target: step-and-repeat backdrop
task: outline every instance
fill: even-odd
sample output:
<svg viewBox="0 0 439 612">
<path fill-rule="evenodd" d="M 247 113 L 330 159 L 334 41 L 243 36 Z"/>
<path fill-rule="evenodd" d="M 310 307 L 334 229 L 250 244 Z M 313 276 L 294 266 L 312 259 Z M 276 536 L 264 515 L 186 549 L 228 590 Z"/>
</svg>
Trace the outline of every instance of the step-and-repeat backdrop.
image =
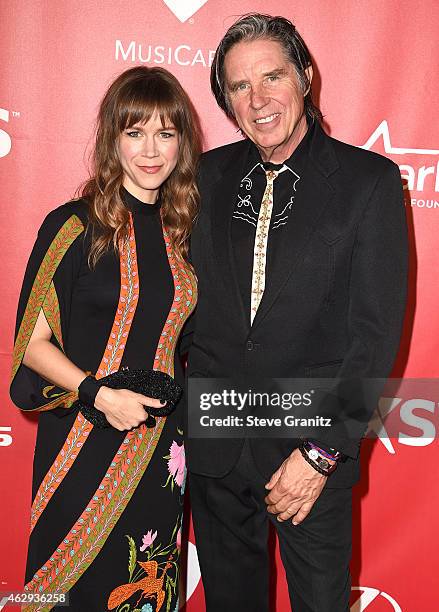
<svg viewBox="0 0 439 612">
<path fill-rule="evenodd" d="M 85 177 L 95 114 L 104 90 L 119 72 L 138 63 L 166 67 L 178 77 L 192 97 L 203 123 L 206 149 L 239 139 L 236 129 L 217 108 L 209 90 L 209 69 L 217 42 L 238 15 L 252 11 L 283 15 L 293 20 L 311 49 L 317 68 L 313 86 L 329 132 L 336 138 L 391 157 L 400 167 L 406 186 L 406 206 L 411 242 L 411 275 L 409 307 L 395 376 L 432 377 L 439 375 L 439 290 L 437 253 L 439 242 L 439 123 L 437 119 L 439 38 L 439 6 L 436 0 L 305 0 L 77 0 L 73 2 L 54 0 L 2 0 L 0 7 L 0 214 L 2 291 L 0 365 L 1 404 L 0 421 L 0 591 L 22 588 L 29 517 L 32 455 L 36 420 L 21 415 L 8 398 L 8 382 L 16 303 L 25 263 L 42 219 L 50 209 L 70 198 Z M 433 395 L 421 391 L 383 399 L 371 428 L 371 437 L 363 446 L 363 479 L 355 491 L 352 611 L 423 612 L 436 609 L 437 546 L 438 462 L 436 431 L 438 405 Z M 187 611 L 198 612 L 205 608 L 193 534 L 189 529 Z M 281 612 L 290 609 L 283 570 L 276 552 L 274 608 Z M 395 420 L 390 434 L 385 416 L 391 412 Z M 236 560 L 230 559 L 231 573 Z"/>
</svg>

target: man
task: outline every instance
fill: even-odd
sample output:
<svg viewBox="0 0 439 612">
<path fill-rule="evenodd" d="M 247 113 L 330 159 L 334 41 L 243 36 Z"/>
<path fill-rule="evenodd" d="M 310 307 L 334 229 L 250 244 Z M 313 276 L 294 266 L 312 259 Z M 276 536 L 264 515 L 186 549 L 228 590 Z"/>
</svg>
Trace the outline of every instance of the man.
<svg viewBox="0 0 439 612">
<path fill-rule="evenodd" d="M 212 67 L 211 84 L 217 103 L 236 122 L 246 139 L 204 154 L 200 171 L 201 213 L 192 238 L 192 258 L 199 282 L 199 299 L 188 366 L 189 377 L 225 378 L 238 375 L 260 377 L 339 377 L 344 379 L 389 376 L 397 350 L 405 305 L 407 245 L 401 181 L 397 166 L 385 158 L 328 138 L 320 125 L 321 115 L 311 98 L 312 64 L 308 49 L 290 21 L 285 18 L 254 14 L 239 19 L 226 33 L 217 50 Z M 269 559 L 267 541 L 269 520 L 276 526 L 294 612 L 343 612 L 349 609 L 351 534 L 351 487 L 359 477 L 359 441 L 333 431 L 317 440 L 279 439 L 238 440 L 234 439 L 188 440 L 187 450 L 193 518 L 208 612 L 269 610 Z M 369 415 L 359 415 L 365 424 Z"/>
</svg>

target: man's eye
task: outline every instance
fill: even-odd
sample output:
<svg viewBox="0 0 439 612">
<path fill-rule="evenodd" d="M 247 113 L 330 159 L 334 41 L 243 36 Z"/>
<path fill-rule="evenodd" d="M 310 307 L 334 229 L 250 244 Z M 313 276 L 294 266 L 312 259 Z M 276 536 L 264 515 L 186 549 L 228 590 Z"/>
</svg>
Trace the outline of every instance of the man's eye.
<svg viewBox="0 0 439 612">
<path fill-rule="evenodd" d="M 232 85 L 230 89 L 232 93 L 241 92 L 246 91 L 248 88 L 248 83 L 242 82 L 244 83 L 240 83 Z"/>
<path fill-rule="evenodd" d="M 279 80 L 279 76 L 277 75 L 271 75 L 267 77 L 267 80 L 270 82 L 274 82 L 278 80 Z"/>
</svg>

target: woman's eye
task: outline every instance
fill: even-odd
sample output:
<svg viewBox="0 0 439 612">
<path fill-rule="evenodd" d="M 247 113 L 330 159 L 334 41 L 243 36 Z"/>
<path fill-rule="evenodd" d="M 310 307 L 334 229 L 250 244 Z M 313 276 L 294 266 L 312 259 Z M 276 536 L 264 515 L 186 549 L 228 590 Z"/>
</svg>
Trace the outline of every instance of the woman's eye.
<svg viewBox="0 0 439 612">
<path fill-rule="evenodd" d="M 140 134 L 140 132 L 136 130 L 128 130 L 130 131 L 126 131 L 126 133 L 129 137 L 134 138 L 138 137 Z"/>
<path fill-rule="evenodd" d="M 172 138 L 176 135 L 172 132 L 161 132 L 160 134 L 163 139 L 167 139 Z"/>
</svg>

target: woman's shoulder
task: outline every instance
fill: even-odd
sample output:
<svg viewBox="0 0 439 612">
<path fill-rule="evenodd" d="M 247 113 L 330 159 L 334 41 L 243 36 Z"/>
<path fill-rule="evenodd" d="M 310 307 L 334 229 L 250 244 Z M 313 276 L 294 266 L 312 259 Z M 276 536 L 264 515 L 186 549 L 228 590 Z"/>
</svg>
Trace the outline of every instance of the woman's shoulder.
<svg viewBox="0 0 439 612">
<path fill-rule="evenodd" d="M 76 216 L 80 222 L 85 226 L 87 224 L 88 214 L 88 205 L 86 200 L 82 198 L 68 201 L 51 210 L 44 219 L 43 224 L 50 225 L 62 225 L 66 222 Z"/>
<path fill-rule="evenodd" d="M 43 220 L 38 233 L 40 237 L 44 236 L 48 238 L 53 237 L 64 228 L 67 232 L 71 229 L 80 233 L 86 229 L 88 221 L 88 205 L 86 200 L 82 198 L 69 201 L 50 211 Z"/>
</svg>

